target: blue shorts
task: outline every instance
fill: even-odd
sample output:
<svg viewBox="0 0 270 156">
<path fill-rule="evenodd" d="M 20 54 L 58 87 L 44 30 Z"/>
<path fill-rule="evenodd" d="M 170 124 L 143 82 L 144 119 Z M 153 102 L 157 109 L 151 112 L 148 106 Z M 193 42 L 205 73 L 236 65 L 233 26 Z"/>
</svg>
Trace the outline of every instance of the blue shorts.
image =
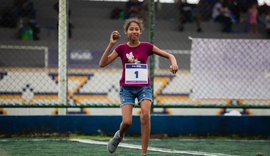
<svg viewBox="0 0 270 156">
<path fill-rule="evenodd" d="M 135 105 L 135 101 L 136 97 L 138 100 L 139 105 L 141 101 L 145 99 L 147 99 L 151 101 L 152 103 L 152 91 L 151 86 L 140 87 L 132 86 L 120 86 L 120 92 L 119 90 L 121 105 L 121 107 L 126 104 L 130 104 Z"/>
</svg>

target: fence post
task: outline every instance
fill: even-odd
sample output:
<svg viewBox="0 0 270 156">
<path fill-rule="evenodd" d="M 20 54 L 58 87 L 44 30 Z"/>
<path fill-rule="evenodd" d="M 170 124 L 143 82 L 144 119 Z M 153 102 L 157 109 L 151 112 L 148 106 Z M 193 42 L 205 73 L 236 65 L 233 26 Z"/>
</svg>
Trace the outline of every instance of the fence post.
<svg viewBox="0 0 270 156">
<path fill-rule="evenodd" d="M 58 31 L 59 29 L 58 36 L 59 36 L 58 43 L 59 58 L 58 59 L 58 77 L 59 75 L 58 82 L 58 103 L 66 105 L 67 103 L 67 81 L 68 83 L 67 76 L 67 64 L 68 44 L 68 35 L 67 31 L 68 27 L 68 23 L 67 19 L 68 13 L 68 0 L 59 0 L 59 26 Z M 59 108 L 58 114 L 61 115 L 65 115 L 66 113 L 66 108 Z"/>
<path fill-rule="evenodd" d="M 149 11 L 149 42 L 153 44 L 154 44 L 154 35 L 155 19 L 155 4 L 154 0 L 150 0 Z M 152 92 L 152 96 L 154 100 L 154 68 L 155 62 L 154 55 L 151 55 L 149 59 L 150 69 L 149 67 L 150 77 Z M 153 102 L 154 102 L 153 100 L 151 110 L 151 114 L 155 113 L 154 112 L 154 107 Z"/>
</svg>

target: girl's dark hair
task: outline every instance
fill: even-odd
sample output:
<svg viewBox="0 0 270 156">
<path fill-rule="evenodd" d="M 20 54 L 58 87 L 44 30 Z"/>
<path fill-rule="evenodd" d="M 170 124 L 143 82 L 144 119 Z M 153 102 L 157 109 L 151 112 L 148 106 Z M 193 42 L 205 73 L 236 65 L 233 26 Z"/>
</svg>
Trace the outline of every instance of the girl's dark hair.
<svg viewBox="0 0 270 156">
<path fill-rule="evenodd" d="M 131 23 L 135 23 L 138 24 L 139 27 L 142 32 L 144 28 L 143 23 L 143 21 L 137 18 L 131 18 L 126 20 L 125 21 L 124 25 L 123 28 L 124 26 L 124 31 L 127 31 Z"/>
</svg>

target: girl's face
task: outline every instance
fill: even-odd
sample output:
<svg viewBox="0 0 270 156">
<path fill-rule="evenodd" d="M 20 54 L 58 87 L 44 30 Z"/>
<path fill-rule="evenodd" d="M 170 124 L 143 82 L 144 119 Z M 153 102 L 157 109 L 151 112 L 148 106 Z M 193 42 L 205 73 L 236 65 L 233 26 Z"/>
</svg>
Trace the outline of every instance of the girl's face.
<svg viewBox="0 0 270 156">
<path fill-rule="evenodd" d="M 138 24 L 133 22 L 131 23 L 130 24 L 128 28 L 125 32 L 125 34 L 127 34 L 129 41 L 133 41 L 138 40 L 140 35 L 141 35 L 141 30 Z"/>
</svg>

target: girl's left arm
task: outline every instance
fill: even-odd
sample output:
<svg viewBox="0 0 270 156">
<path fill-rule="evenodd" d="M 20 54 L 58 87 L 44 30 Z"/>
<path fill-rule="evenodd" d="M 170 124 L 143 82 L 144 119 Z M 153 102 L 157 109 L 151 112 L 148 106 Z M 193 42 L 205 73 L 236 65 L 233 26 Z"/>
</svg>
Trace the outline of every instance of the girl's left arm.
<svg viewBox="0 0 270 156">
<path fill-rule="evenodd" d="M 171 63 L 170 70 L 171 73 L 176 74 L 176 73 L 178 70 L 177 62 L 174 56 L 173 55 L 166 52 L 162 50 L 155 46 L 154 45 L 152 52 L 153 50 L 153 53 L 163 57 L 166 58 L 168 58 L 169 59 Z"/>
</svg>

